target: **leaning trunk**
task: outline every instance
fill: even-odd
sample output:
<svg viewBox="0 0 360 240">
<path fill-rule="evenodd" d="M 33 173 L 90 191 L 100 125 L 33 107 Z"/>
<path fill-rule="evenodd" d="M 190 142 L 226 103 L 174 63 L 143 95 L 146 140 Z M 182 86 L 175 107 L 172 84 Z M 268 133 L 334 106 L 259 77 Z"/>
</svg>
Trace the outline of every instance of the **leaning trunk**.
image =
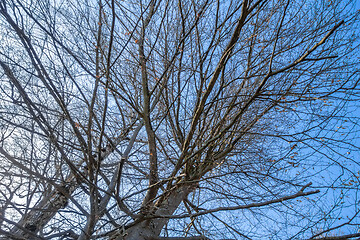
<svg viewBox="0 0 360 240">
<path fill-rule="evenodd" d="M 59 191 L 55 190 L 51 192 L 53 193 L 42 200 L 37 204 L 26 214 L 25 214 L 17 224 L 11 231 L 12 236 L 22 239 L 26 239 L 30 240 L 33 239 L 37 239 L 36 234 L 45 227 L 45 226 L 54 216 L 59 210 L 66 207 L 69 200 L 69 198 Z M 68 196 L 72 194 L 78 187 L 78 183 L 72 173 L 67 180 L 67 184 L 63 187 L 64 193 L 66 192 Z"/>
<path fill-rule="evenodd" d="M 163 216 L 171 216 L 179 206 L 184 199 L 188 196 L 188 194 L 194 190 L 194 185 L 183 185 L 185 186 L 180 186 L 171 192 L 166 199 L 164 199 L 156 211 L 155 210 L 154 216 L 158 216 L 158 218 L 147 219 L 142 221 L 135 225 L 127 229 L 120 229 L 114 234 L 109 239 L 116 240 L 143 240 L 156 239 L 160 235 L 161 231 L 170 219 Z"/>
</svg>

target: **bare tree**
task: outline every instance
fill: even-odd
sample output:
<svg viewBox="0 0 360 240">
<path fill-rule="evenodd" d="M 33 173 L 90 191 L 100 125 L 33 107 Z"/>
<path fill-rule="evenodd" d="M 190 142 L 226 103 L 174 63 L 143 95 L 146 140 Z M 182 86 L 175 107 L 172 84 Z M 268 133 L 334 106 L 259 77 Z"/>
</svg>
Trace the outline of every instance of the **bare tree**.
<svg viewBox="0 0 360 240">
<path fill-rule="evenodd" d="M 359 12 L 355 1 L 345 0 L 246 0 L 240 1 L 222 0 L 181 1 L 59 0 L 1 0 L 0 5 L 1 46 L 0 51 L 0 162 L 0 233 L 5 239 L 129 239 L 332 239 L 359 237 L 359 114 L 359 31 Z"/>
</svg>

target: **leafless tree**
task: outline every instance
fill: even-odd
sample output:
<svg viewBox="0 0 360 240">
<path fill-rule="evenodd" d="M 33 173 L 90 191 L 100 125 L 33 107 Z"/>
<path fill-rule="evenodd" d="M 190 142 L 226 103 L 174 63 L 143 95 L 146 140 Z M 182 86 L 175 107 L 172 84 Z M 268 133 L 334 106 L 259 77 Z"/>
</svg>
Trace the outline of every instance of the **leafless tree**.
<svg viewBox="0 0 360 240">
<path fill-rule="evenodd" d="M 355 0 L 198 0 L 129 0 L 0 0 L 0 162 L 0 233 L 4 239 L 154 239 L 338 239 L 359 237 L 359 185 L 359 60 L 359 8 Z"/>
</svg>

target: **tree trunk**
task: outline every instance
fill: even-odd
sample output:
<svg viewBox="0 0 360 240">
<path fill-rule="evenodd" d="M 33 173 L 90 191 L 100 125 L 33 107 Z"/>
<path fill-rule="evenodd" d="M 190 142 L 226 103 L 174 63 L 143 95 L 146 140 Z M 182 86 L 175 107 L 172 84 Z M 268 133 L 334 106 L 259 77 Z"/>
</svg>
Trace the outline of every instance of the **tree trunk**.
<svg viewBox="0 0 360 240">
<path fill-rule="evenodd" d="M 63 190 L 67 193 L 67 197 L 61 192 L 54 190 L 50 196 L 43 199 L 31 209 L 28 213 L 23 216 L 16 226 L 13 227 L 11 231 L 12 235 L 17 236 L 22 239 L 26 239 L 30 240 L 33 239 L 37 239 L 36 235 L 39 231 L 45 227 L 45 226 L 54 216 L 60 209 L 65 208 L 69 200 L 68 195 L 70 195 L 77 189 L 78 183 L 72 174 L 68 178 L 67 183 Z"/>
<path fill-rule="evenodd" d="M 125 230 L 119 229 L 115 234 L 110 237 L 110 239 L 115 240 L 144 240 L 157 239 L 161 232 L 163 228 L 169 220 L 169 218 L 152 218 L 154 219 L 145 220 Z M 170 193 L 166 199 L 164 199 L 156 211 L 155 210 L 154 216 L 167 216 L 172 215 L 182 202 L 188 195 L 191 192 L 195 189 L 196 185 L 184 185 L 178 187 Z"/>
</svg>

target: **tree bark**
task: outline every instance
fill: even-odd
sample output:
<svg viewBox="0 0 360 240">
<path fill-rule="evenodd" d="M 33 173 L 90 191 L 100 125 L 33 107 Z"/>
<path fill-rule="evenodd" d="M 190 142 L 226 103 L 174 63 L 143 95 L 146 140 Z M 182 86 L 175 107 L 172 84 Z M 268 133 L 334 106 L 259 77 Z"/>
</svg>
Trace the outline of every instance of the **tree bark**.
<svg viewBox="0 0 360 240">
<path fill-rule="evenodd" d="M 196 185 L 192 184 L 193 185 L 185 185 L 179 186 L 170 192 L 168 196 L 165 198 L 157 209 L 153 214 L 154 218 L 149 217 L 149 219 L 145 218 L 145 219 L 125 230 L 120 229 L 109 238 L 115 240 L 144 240 L 157 239 L 160 234 L 162 229 L 166 225 L 170 218 L 163 218 L 160 216 L 167 216 L 172 215 L 179 206 L 184 199 L 195 189 Z"/>
<path fill-rule="evenodd" d="M 25 213 L 18 223 L 11 231 L 12 234 L 21 238 L 26 239 L 37 239 L 34 235 L 44 228 L 47 223 L 51 220 L 60 209 L 65 208 L 69 200 L 69 196 L 78 188 L 78 183 L 71 173 L 68 179 L 66 186 L 64 186 L 64 190 L 67 194 L 67 196 L 62 193 L 58 191 L 52 191 L 52 194 L 48 197 L 42 200 L 37 204 L 26 214 Z"/>
</svg>

